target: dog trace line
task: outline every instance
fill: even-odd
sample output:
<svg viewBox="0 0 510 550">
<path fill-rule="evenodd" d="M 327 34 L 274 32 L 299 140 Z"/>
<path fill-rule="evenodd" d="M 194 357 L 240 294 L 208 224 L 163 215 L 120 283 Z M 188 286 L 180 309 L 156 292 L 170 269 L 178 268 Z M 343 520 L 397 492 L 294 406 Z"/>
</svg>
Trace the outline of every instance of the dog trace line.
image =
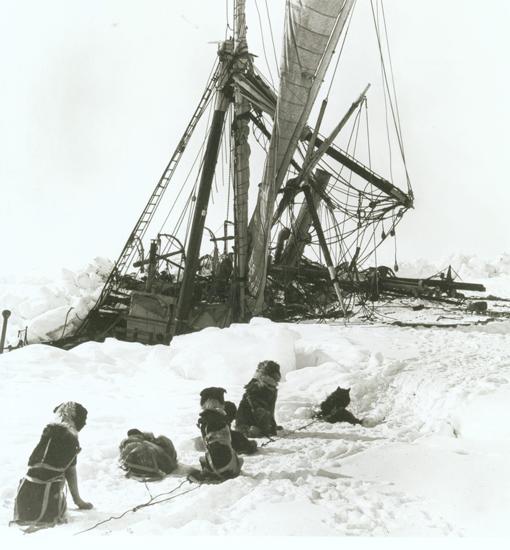
<svg viewBox="0 0 510 550">
<path fill-rule="evenodd" d="M 293 431 L 279 437 L 274 438 L 267 436 L 268 441 L 265 442 L 260 445 L 260 448 L 264 447 L 270 444 L 279 440 L 284 439 L 293 433 L 304 430 L 318 421 L 318 419 L 314 419 L 314 420 L 300 427 Z"/>
<path fill-rule="evenodd" d="M 170 491 L 158 494 L 151 498 L 146 502 L 135 506 L 125 511 L 121 514 L 117 516 L 112 516 L 95 524 L 92 526 L 76 533 L 73 535 L 78 535 L 92 530 L 110 521 L 120 519 L 130 512 L 136 512 L 141 509 L 144 508 L 172 500 L 196 490 L 201 487 L 201 483 L 191 489 L 182 492 L 176 495 L 171 494 L 182 487 L 187 482 L 191 483 L 191 481 L 187 478 Z M 172 495 L 166 498 L 159 500 L 155 500 L 165 495 Z"/>
</svg>

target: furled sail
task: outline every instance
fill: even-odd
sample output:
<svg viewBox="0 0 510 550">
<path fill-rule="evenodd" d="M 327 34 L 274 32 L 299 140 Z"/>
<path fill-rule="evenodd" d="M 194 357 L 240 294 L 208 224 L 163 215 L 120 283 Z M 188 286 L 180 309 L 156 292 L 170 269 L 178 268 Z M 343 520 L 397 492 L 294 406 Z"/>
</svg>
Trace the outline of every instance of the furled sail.
<svg viewBox="0 0 510 550">
<path fill-rule="evenodd" d="M 256 206 L 250 223 L 251 253 L 249 264 L 249 292 L 252 299 L 250 306 L 253 313 L 261 312 L 264 304 L 264 289 L 267 271 L 267 258 L 272 219 L 277 191 L 281 187 L 301 134 L 304 129 L 340 36 L 353 6 L 355 0 L 287 0 L 286 6 L 284 39 L 282 57 L 280 65 L 280 83 L 273 129 Z"/>
</svg>

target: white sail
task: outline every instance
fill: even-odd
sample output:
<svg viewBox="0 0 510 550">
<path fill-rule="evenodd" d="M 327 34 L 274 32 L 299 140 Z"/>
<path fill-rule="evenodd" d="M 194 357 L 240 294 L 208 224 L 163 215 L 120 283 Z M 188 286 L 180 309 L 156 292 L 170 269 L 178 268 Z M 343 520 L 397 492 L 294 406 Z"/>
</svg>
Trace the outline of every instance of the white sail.
<svg viewBox="0 0 510 550">
<path fill-rule="evenodd" d="M 284 42 L 280 70 L 280 83 L 273 129 L 256 207 L 250 225 L 252 251 L 249 263 L 249 291 L 253 300 L 250 305 L 253 313 L 261 312 L 264 302 L 263 298 L 267 269 L 267 255 L 276 194 L 283 182 L 300 136 L 307 121 L 342 31 L 353 6 L 354 0 L 287 0 L 286 8 Z"/>
</svg>

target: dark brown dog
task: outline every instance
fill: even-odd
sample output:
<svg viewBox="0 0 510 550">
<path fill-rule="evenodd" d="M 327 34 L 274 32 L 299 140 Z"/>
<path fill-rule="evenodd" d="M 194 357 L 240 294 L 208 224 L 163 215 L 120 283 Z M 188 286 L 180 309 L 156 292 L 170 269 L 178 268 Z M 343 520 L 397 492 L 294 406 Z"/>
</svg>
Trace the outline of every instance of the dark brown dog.
<svg viewBox="0 0 510 550">
<path fill-rule="evenodd" d="M 236 416 L 236 429 L 247 436 L 255 437 L 276 435 L 278 429 L 283 429 L 275 423 L 275 407 L 277 396 L 277 390 L 278 384 L 281 378 L 280 367 L 275 361 L 262 361 L 258 366 L 254 376 L 245 387 L 245 391 L 239 406 Z"/>
</svg>

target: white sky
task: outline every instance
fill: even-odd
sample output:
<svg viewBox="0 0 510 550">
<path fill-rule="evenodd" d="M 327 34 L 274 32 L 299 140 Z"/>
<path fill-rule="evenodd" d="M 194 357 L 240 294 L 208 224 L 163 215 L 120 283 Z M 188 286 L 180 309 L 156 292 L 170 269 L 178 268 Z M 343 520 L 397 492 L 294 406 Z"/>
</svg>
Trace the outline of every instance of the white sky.
<svg viewBox="0 0 510 550">
<path fill-rule="evenodd" d="M 0 0 L 0 212 L 1 274 L 36 269 L 44 273 L 59 267 L 79 267 L 98 255 L 116 258 L 178 141 L 201 94 L 216 52 L 216 42 L 225 36 L 226 0 Z M 509 178 L 505 172 L 510 140 L 509 77 L 508 73 L 510 4 L 503 0 L 472 1 L 468 0 L 385 0 L 408 164 L 416 199 L 416 209 L 407 214 L 397 233 L 400 260 L 422 257 L 437 258 L 457 251 L 488 256 L 510 251 L 510 234 L 508 218 Z M 367 0 L 358 0 L 345 54 L 336 79 L 331 124 L 335 123 L 373 75 L 374 35 Z M 266 73 L 254 0 L 249 0 L 248 42 Z M 283 0 L 268 0 L 278 49 L 280 45 Z M 257 0 L 264 16 L 264 0 Z"/>
</svg>

